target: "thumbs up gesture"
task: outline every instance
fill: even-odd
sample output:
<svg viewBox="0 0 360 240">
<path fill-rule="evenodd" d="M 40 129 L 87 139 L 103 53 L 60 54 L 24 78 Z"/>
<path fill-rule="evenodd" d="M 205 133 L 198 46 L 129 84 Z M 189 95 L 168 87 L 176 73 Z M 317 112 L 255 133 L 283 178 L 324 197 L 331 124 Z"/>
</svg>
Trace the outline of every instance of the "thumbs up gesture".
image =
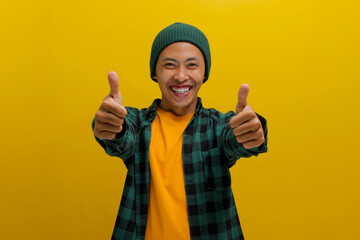
<svg viewBox="0 0 360 240">
<path fill-rule="evenodd" d="M 236 107 L 236 116 L 231 119 L 229 123 L 235 135 L 238 142 L 242 144 L 244 148 L 248 149 L 260 146 L 265 140 L 263 131 L 261 123 L 257 116 L 251 107 L 247 102 L 247 98 L 249 90 L 249 86 L 247 84 L 243 84 L 240 88 L 238 94 L 238 101 Z"/>
<path fill-rule="evenodd" d="M 110 87 L 110 93 L 103 101 L 100 107 L 96 113 L 95 118 L 94 135 L 101 139 L 114 139 L 116 136 L 116 134 L 121 132 L 123 128 L 122 126 L 125 118 L 127 114 L 127 111 L 125 107 L 123 107 L 122 98 L 119 89 L 119 82 L 117 74 L 114 72 L 110 72 L 108 75 L 108 79 Z"/>
</svg>

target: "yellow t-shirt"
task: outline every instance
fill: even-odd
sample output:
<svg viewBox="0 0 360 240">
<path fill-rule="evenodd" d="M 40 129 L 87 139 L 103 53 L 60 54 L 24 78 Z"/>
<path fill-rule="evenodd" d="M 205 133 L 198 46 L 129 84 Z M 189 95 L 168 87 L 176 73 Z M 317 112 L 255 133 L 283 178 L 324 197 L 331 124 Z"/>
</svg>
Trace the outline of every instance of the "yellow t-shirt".
<svg viewBox="0 0 360 240">
<path fill-rule="evenodd" d="M 150 170 L 150 189 L 148 213 L 145 240 L 189 240 L 190 236 L 187 212 L 187 207 L 184 182 L 182 155 L 182 150 L 183 134 L 194 113 L 188 114 L 184 116 L 177 116 L 169 112 L 164 111 L 158 108 L 156 117 L 152 123 L 151 139 L 149 152 Z"/>
</svg>

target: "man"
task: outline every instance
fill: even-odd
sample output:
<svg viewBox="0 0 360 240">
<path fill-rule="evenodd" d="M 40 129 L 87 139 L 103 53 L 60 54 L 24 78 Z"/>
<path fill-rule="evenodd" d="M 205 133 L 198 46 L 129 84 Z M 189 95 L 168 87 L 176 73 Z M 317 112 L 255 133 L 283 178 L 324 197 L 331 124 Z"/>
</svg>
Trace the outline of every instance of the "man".
<svg viewBox="0 0 360 240">
<path fill-rule="evenodd" d="M 232 193 L 229 169 L 240 157 L 248 157 L 267 151 L 267 133 L 266 120 L 252 110 L 246 100 L 249 88 L 245 83 L 240 87 L 236 111 L 223 114 L 214 109 L 206 109 L 202 107 L 201 99 L 197 97 L 199 90 L 209 77 L 211 62 L 209 45 L 206 37 L 199 29 L 187 24 L 175 23 L 162 30 L 156 37 L 153 43 L 150 61 L 151 78 L 159 85 L 162 95 L 161 100 L 157 98 L 149 108 L 140 110 L 122 106 L 122 100 L 118 87 L 120 83 L 115 72 L 109 72 L 108 77 L 111 93 L 105 98 L 96 114 L 93 124 L 93 129 L 96 139 L 109 155 L 121 157 L 128 170 L 119 210 L 114 229 L 112 239 L 144 239 L 148 240 L 201 239 L 244 239 Z"/>
</svg>

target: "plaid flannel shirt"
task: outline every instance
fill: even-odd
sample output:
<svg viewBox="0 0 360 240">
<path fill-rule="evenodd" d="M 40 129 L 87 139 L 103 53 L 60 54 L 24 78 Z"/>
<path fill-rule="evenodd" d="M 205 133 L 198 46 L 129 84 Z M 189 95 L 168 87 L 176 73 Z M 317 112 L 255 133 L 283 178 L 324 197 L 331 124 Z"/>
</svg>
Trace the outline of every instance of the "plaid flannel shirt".
<svg viewBox="0 0 360 240">
<path fill-rule="evenodd" d="M 235 112 L 221 113 L 214 109 L 204 109 L 201 100 L 199 97 L 195 113 L 184 132 L 182 153 L 185 187 L 190 235 L 192 240 L 218 239 L 223 240 L 237 240 L 244 239 L 231 188 L 231 179 L 229 169 L 240 157 L 249 157 L 267 151 L 267 131 L 266 120 L 258 114 L 265 134 L 265 143 L 256 148 L 246 149 L 237 142 L 229 123 L 230 119 L 235 116 Z M 131 240 L 144 239 L 147 220 L 150 175 L 149 156 L 149 148 L 151 137 L 151 124 L 156 115 L 156 109 L 161 100 L 157 98 L 149 108 L 139 110 L 127 106 L 128 113 L 125 119 L 122 132 L 113 140 L 104 140 L 96 139 L 105 150 L 108 155 L 120 157 L 124 162 L 128 170 L 118 214 L 112 236 L 112 240 Z"/>
</svg>

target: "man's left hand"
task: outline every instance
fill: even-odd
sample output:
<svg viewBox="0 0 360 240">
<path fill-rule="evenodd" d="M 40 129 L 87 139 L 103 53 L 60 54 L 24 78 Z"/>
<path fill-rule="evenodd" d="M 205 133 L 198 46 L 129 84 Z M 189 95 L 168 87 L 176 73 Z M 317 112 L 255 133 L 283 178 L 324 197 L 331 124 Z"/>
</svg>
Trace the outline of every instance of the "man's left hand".
<svg viewBox="0 0 360 240">
<path fill-rule="evenodd" d="M 239 90 L 238 95 L 238 102 L 236 106 L 236 116 L 231 119 L 229 123 L 235 135 L 238 142 L 242 144 L 244 148 L 248 149 L 260 146 L 265 141 L 264 134 L 261 123 L 259 119 L 254 111 L 251 106 L 247 104 L 247 98 L 249 90 L 249 86 L 246 84 L 242 84 Z"/>
</svg>

